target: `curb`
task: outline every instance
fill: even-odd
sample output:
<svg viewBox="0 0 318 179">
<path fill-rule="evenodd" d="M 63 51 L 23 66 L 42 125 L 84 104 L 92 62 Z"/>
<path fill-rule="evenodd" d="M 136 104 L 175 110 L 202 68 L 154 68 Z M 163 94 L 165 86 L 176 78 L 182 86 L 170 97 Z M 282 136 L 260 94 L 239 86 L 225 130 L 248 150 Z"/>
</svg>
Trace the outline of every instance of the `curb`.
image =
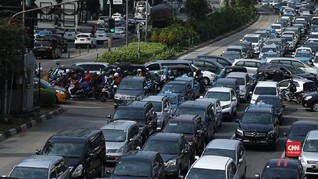
<svg viewBox="0 0 318 179">
<path fill-rule="evenodd" d="M 0 134 L 0 142 L 1 142 L 21 132 L 38 125 L 46 121 L 51 119 L 55 116 L 60 114 L 60 113 L 64 112 L 64 111 L 63 107 L 60 107 L 54 110 L 41 115 L 42 116 L 35 117 L 29 122 L 23 124 L 15 128 L 9 129 L 11 130 L 6 131 L 2 134 Z"/>
</svg>

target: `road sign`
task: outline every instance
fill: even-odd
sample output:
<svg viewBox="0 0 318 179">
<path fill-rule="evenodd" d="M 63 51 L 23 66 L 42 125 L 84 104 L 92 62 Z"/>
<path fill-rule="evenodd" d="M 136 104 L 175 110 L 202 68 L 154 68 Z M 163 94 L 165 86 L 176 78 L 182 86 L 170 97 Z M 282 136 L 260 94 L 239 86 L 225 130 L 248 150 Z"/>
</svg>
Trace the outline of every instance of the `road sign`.
<svg viewBox="0 0 318 179">
<path fill-rule="evenodd" d="M 79 7 L 78 2 L 74 2 L 74 0 L 63 0 L 62 3 L 64 3 L 71 2 L 68 4 L 64 4 L 62 5 L 63 13 L 70 15 L 72 15 L 77 11 Z"/>
<path fill-rule="evenodd" d="M 302 145 L 301 147 L 301 142 L 286 142 L 286 156 L 289 157 L 298 157 L 301 155 Z"/>
<path fill-rule="evenodd" d="M 34 3 L 38 6 L 36 7 L 40 7 L 53 6 L 57 4 L 56 0 L 36 0 Z M 44 8 L 40 10 L 45 14 L 49 13 L 52 8 L 53 7 L 47 7 L 49 8 Z"/>
<path fill-rule="evenodd" d="M 113 4 L 116 5 L 122 5 L 123 3 L 123 1 L 121 0 L 113 0 Z"/>
</svg>

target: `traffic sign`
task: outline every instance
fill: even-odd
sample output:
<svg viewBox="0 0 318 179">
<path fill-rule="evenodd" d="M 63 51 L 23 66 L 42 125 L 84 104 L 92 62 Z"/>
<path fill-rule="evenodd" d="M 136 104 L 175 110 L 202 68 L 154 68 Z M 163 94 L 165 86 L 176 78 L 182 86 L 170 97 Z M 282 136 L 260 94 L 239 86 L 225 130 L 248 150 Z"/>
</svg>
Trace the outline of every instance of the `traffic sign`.
<svg viewBox="0 0 318 179">
<path fill-rule="evenodd" d="M 123 1 L 121 0 L 113 0 L 113 4 L 116 5 L 122 5 L 123 3 Z"/>
<path fill-rule="evenodd" d="M 301 155 L 302 145 L 301 147 L 301 142 L 286 142 L 286 156 L 289 157 L 298 157 Z"/>
<path fill-rule="evenodd" d="M 75 14 L 75 13 L 78 9 L 79 7 L 78 2 L 74 2 L 74 0 L 63 0 L 62 3 L 64 3 L 71 2 L 67 4 L 64 4 L 62 5 L 63 13 L 68 15 L 72 15 Z"/>
<path fill-rule="evenodd" d="M 40 7 L 53 6 L 57 4 L 56 0 L 35 0 L 35 1 L 34 3 L 38 6 L 36 7 Z M 52 8 L 53 7 L 47 7 L 49 8 L 44 8 L 40 10 L 45 14 L 49 13 Z"/>
</svg>

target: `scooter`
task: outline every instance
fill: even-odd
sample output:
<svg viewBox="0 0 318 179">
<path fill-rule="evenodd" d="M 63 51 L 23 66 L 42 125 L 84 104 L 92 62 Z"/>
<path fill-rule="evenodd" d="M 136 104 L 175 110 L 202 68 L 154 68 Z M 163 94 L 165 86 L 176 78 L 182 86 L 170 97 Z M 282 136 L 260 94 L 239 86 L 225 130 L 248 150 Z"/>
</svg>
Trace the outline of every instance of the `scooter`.
<svg viewBox="0 0 318 179">
<path fill-rule="evenodd" d="M 101 92 L 99 96 L 99 99 L 101 102 L 105 102 L 109 99 L 114 99 L 115 89 L 116 91 L 117 85 L 114 85 L 113 88 L 114 88 L 113 90 L 106 85 L 101 89 Z"/>
</svg>

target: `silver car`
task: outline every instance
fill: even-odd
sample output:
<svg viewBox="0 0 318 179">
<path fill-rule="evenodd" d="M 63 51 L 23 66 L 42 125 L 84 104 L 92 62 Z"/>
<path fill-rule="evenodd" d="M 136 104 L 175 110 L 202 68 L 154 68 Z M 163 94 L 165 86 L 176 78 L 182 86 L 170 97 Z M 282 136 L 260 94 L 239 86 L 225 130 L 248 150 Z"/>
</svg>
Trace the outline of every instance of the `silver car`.
<svg viewBox="0 0 318 179">
<path fill-rule="evenodd" d="M 106 152 L 106 162 L 112 163 L 117 161 L 120 157 L 129 151 L 134 150 L 138 147 L 142 146 L 142 139 L 140 133 L 139 127 L 135 121 L 121 120 L 117 120 L 115 121 L 110 123 L 103 126 L 101 129 L 103 133 L 105 139 L 106 147 L 107 145 Z"/>
<path fill-rule="evenodd" d="M 25 159 L 14 167 L 11 172 L 10 171 L 9 177 L 16 178 L 39 179 L 39 178 L 44 179 L 53 179 L 51 178 L 60 179 L 69 179 L 70 177 L 70 170 L 65 161 L 63 157 L 57 156 L 37 155 L 33 155 L 35 156 L 30 156 L 29 158 Z"/>
<path fill-rule="evenodd" d="M 304 141 L 301 153 L 301 155 L 299 158 L 303 167 L 303 169 L 306 175 L 314 175 L 316 178 L 318 175 L 317 171 L 318 165 L 318 130 L 313 130 L 309 132 L 308 133 Z"/>
<path fill-rule="evenodd" d="M 217 156 L 229 157 L 233 159 L 236 165 L 239 172 L 239 178 L 245 178 L 247 166 L 246 162 L 245 153 L 245 148 L 243 144 L 239 141 L 238 140 L 226 139 L 214 139 L 208 144 L 202 154 L 202 156 L 208 156 L 212 155 Z"/>
</svg>

